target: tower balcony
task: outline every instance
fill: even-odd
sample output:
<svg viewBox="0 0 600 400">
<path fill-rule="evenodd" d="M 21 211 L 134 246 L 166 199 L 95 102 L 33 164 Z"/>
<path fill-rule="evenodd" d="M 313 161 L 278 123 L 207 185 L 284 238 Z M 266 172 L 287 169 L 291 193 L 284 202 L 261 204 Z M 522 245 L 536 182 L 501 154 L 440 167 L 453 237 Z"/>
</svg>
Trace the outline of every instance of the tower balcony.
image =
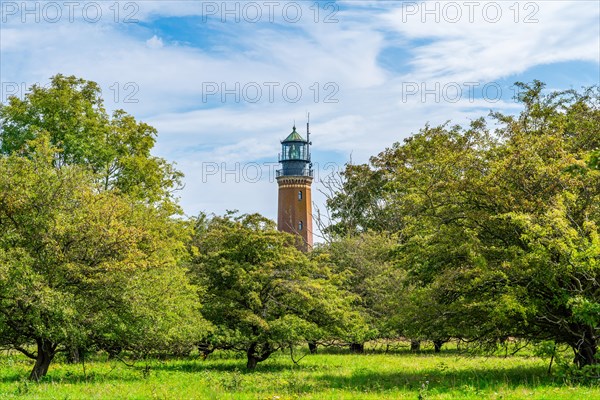
<svg viewBox="0 0 600 400">
<path fill-rule="evenodd" d="M 278 170 L 276 170 L 276 177 L 291 176 L 296 176 L 313 177 L 313 170 L 305 167 L 306 168 L 285 168 Z"/>
</svg>

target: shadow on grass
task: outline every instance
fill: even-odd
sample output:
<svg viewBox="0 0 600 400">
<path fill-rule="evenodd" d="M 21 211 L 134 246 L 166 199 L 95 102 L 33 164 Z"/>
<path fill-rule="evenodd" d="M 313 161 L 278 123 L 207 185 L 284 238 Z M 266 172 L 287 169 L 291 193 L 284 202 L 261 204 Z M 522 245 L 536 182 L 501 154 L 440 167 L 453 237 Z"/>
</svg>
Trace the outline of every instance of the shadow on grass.
<svg viewBox="0 0 600 400">
<path fill-rule="evenodd" d="M 349 355 L 348 363 L 345 367 L 333 366 L 324 362 L 318 365 L 301 363 L 294 366 L 290 360 L 282 359 L 268 360 L 259 364 L 256 370 L 248 371 L 245 367 L 245 360 L 240 359 L 228 360 L 213 360 L 185 359 L 165 361 L 153 361 L 148 364 L 150 372 L 179 373 L 197 374 L 210 373 L 223 373 L 222 377 L 238 373 L 246 376 L 250 379 L 277 381 L 279 372 L 289 372 L 294 378 L 287 377 L 288 385 L 294 385 L 293 390 L 301 393 L 323 389 L 332 389 L 365 392 L 380 392 L 394 390 L 419 390 L 425 386 L 431 391 L 444 392 L 457 391 L 497 390 L 501 388 L 513 389 L 519 387 L 562 386 L 562 382 L 558 378 L 547 375 L 545 366 L 520 366 L 501 368 L 482 365 L 478 368 L 469 368 L 459 369 L 447 367 L 443 361 L 436 367 L 418 370 L 406 370 L 378 371 L 376 367 L 354 367 Z M 131 367 L 118 364 L 113 368 L 105 368 L 100 372 L 95 370 L 94 364 L 89 365 L 85 376 L 81 367 L 53 370 L 41 381 L 47 383 L 95 384 L 122 382 L 145 382 L 146 363 L 140 362 Z M 23 371 L 0 375 L 0 382 L 13 383 L 22 382 L 28 374 Z M 455 357 L 456 353 L 446 354 L 442 353 L 435 356 Z"/>
<path fill-rule="evenodd" d="M 66 371 L 57 364 L 54 369 L 51 364 L 47 375 L 40 380 L 39 383 L 57 383 L 80 384 L 122 382 L 133 382 L 145 380 L 144 375 L 145 366 L 141 363 L 133 366 L 127 367 L 115 364 L 115 367 L 100 371 L 95 370 L 93 364 L 87 364 L 85 374 L 81 364 L 76 364 L 70 365 Z M 21 371 L 0 376 L 0 383 L 13 383 L 26 381 L 30 373 L 29 369 Z M 154 369 L 151 365 L 150 370 Z"/>
<path fill-rule="evenodd" d="M 317 378 L 323 386 L 336 389 L 349 389 L 365 391 L 384 391 L 396 389 L 418 390 L 426 386 L 430 390 L 434 388 L 442 392 L 466 388 L 476 390 L 492 390 L 502 388 L 514 388 L 522 386 L 527 387 L 552 386 L 561 385 L 557 378 L 547 375 L 544 367 L 517 367 L 513 368 L 489 368 L 478 370 L 471 369 L 459 370 L 428 369 L 415 372 L 398 371 L 394 372 L 379 372 L 366 369 L 359 369 L 348 375 L 323 374 Z"/>
<path fill-rule="evenodd" d="M 115 367 L 101 372 L 96 371 L 93 363 L 87 364 L 85 375 L 81 364 L 74 364 L 66 371 L 55 368 L 51 365 L 48 375 L 43 378 L 39 383 L 60 383 L 79 384 L 145 381 L 145 374 L 157 371 L 190 373 L 215 372 L 251 374 L 256 373 L 277 373 L 283 371 L 289 371 L 294 365 L 290 362 L 280 362 L 273 360 L 259 364 L 256 370 L 247 370 L 245 366 L 245 360 L 238 359 L 230 360 L 214 360 L 181 359 L 177 360 L 160 361 L 152 360 L 148 365 L 148 369 L 144 362 L 138 362 L 131 366 L 127 366 L 121 363 L 114 362 Z M 0 376 L 0 383 L 15 383 L 24 381 L 29 375 L 29 369 Z M 295 366 L 296 370 L 302 366 Z"/>
<path fill-rule="evenodd" d="M 102 383 L 127 382 L 134 382 L 144 380 L 141 370 L 137 377 L 131 374 L 125 375 L 97 373 L 89 373 L 84 376 L 83 372 L 77 373 L 58 374 L 54 373 L 50 370 L 47 376 L 41 379 L 38 383 L 52 383 L 79 384 Z M 0 382 L 5 383 L 14 383 L 26 381 L 29 373 L 25 374 L 19 375 L 4 376 L 0 378 Z"/>
<path fill-rule="evenodd" d="M 182 361 L 175 363 L 166 363 L 152 366 L 153 370 L 178 372 L 197 373 L 206 371 L 209 372 L 213 371 L 222 372 L 237 372 L 246 374 L 261 373 L 288 371 L 292 369 L 311 369 L 311 366 L 304 366 L 300 364 L 295 367 L 291 361 L 276 360 L 274 359 L 263 363 L 259 363 L 255 370 L 247 370 L 245 360 L 233 360 L 236 362 L 219 362 L 222 360 L 205 360 L 207 361 L 197 360 Z"/>
<path fill-rule="evenodd" d="M 155 366 L 154 369 L 165 371 L 198 373 L 215 371 L 233 373 L 238 372 L 251 378 L 254 373 L 256 379 L 263 379 L 266 374 L 284 371 L 291 371 L 295 379 L 288 376 L 287 380 L 295 385 L 294 390 L 301 393 L 325 389 L 348 390 L 356 392 L 381 392 L 393 390 L 419 391 L 425 384 L 430 391 L 444 392 L 457 391 L 475 392 L 480 390 L 495 391 L 501 388 L 512 389 L 519 387 L 537 388 L 541 386 L 555 387 L 564 385 L 559 378 L 547 375 L 546 366 L 524 366 L 501 368 L 491 367 L 456 369 L 449 369 L 443 366 L 415 371 L 378 371 L 372 368 L 359 368 L 349 371 L 345 369 L 338 374 L 326 365 L 318 366 L 308 364 L 293 366 L 288 362 L 274 360 L 257 367 L 256 371 L 247 371 L 243 362 L 223 364 L 196 362 L 186 362 L 170 365 Z"/>
<path fill-rule="evenodd" d="M 551 386 L 562 386 L 562 380 L 554 376 L 547 376 L 547 366 L 520 366 L 500 368 L 491 366 L 487 367 L 458 369 L 447 367 L 443 361 L 438 367 L 411 371 L 402 370 L 392 371 L 376 371 L 376 367 L 349 369 L 345 368 L 337 374 L 338 367 L 326 364 L 320 365 L 300 363 L 294 366 L 289 360 L 275 359 L 258 365 L 257 370 L 249 371 L 245 368 L 245 362 L 238 360 L 229 363 L 214 361 L 181 361 L 177 363 L 152 366 L 154 370 L 191 373 L 214 372 L 240 373 L 246 375 L 256 374 L 257 379 L 262 375 L 287 371 L 291 372 L 313 389 L 318 388 L 342 389 L 357 391 L 386 391 L 401 388 L 408 390 L 419 390 L 425 384 L 440 391 L 447 391 L 459 389 L 490 390 L 505 388 Z M 457 352 L 435 353 L 436 358 L 456 358 Z M 429 354 L 421 354 L 425 357 Z"/>
</svg>

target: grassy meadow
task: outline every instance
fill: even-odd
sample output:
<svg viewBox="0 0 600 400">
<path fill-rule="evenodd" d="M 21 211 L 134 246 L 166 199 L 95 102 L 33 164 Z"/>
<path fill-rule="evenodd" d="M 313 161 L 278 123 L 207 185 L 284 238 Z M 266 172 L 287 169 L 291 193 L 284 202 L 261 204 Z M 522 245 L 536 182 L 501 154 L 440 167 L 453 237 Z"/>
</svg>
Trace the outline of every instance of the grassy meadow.
<svg viewBox="0 0 600 400">
<path fill-rule="evenodd" d="M 524 352 L 511 356 L 468 355 L 451 348 L 436 354 L 427 348 L 416 355 L 403 348 L 392 353 L 374 352 L 360 355 L 348 354 L 342 350 L 321 349 L 319 354 L 306 356 L 295 365 L 288 354 L 277 353 L 252 372 L 245 371 L 245 359 L 237 354 L 217 353 L 204 360 L 198 357 L 140 362 L 128 366 L 124 362 L 99 356 L 83 364 L 70 365 L 59 359 L 51 366 L 48 376 L 39 383 L 28 382 L 25 378 L 31 367 L 31 361 L 13 353 L 4 353 L 0 358 L 0 399 L 245 399 L 260 400 L 309 399 L 554 399 L 600 399 L 600 386 L 595 384 L 568 384 L 555 373 L 548 375 L 548 361 Z"/>
</svg>

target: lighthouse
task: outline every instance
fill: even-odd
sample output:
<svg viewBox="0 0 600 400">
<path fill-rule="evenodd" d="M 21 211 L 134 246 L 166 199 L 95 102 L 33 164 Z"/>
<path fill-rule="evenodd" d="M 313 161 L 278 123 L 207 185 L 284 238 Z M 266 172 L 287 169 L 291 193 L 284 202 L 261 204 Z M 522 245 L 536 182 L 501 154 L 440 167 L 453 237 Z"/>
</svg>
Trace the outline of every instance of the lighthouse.
<svg viewBox="0 0 600 400">
<path fill-rule="evenodd" d="M 304 251 L 312 250 L 313 241 L 312 204 L 311 187 L 313 176 L 310 149 L 310 138 L 309 123 L 307 123 L 306 140 L 296 131 L 295 124 L 292 131 L 281 143 L 281 152 L 278 157 L 282 167 L 275 173 L 278 185 L 278 230 L 296 235 L 299 239 L 297 246 Z"/>
</svg>

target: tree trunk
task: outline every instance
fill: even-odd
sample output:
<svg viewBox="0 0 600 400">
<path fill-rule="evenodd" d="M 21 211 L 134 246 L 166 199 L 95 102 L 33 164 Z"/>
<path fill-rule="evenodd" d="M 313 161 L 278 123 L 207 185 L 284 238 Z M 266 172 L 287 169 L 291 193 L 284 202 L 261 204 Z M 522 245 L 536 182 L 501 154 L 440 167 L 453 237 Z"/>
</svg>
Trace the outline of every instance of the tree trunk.
<svg viewBox="0 0 600 400">
<path fill-rule="evenodd" d="M 351 343 L 350 346 L 350 351 L 351 353 L 360 354 L 364 353 L 364 343 Z"/>
<path fill-rule="evenodd" d="M 411 344 L 410 349 L 412 352 L 418 352 L 420 351 L 420 347 L 421 343 L 420 340 L 411 340 Z"/>
<path fill-rule="evenodd" d="M 246 368 L 250 370 L 254 370 L 256 368 L 258 361 L 258 360 L 255 356 L 249 355 L 248 355 Z"/>
<path fill-rule="evenodd" d="M 575 352 L 574 363 L 580 368 L 585 366 L 595 364 L 599 361 L 596 359 L 597 347 L 596 341 L 592 334 L 585 332 L 584 335 L 583 340 L 578 341 L 577 343 L 571 346 Z"/>
<path fill-rule="evenodd" d="M 80 362 L 83 355 L 83 349 L 76 346 L 71 346 L 68 353 L 67 354 L 67 358 L 66 356 L 67 363 L 75 364 Z"/>
<path fill-rule="evenodd" d="M 267 359 L 274 351 L 274 350 L 270 343 L 266 343 L 260 347 L 258 343 L 251 343 L 247 350 L 247 363 L 246 367 L 251 370 L 255 369 L 258 362 L 261 362 Z"/>
<path fill-rule="evenodd" d="M 434 347 L 434 351 L 435 353 L 439 353 L 441 350 L 441 348 L 445 342 L 444 340 L 435 340 L 433 341 Z"/>
<path fill-rule="evenodd" d="M 309 341 L 308 344 L 310 354 L 316 354 L 317 352 L 317 343 L 312 341 Z"/>
<path fill-rule="evenodd" d="M 50 364 L 55 355 L 56 346 L 49 341 L 42 339 L 37 339 L 37 356 L 35 364 L 30 374 L 29 379 L 34 381 L 38 381 L 46 375 Z"/>
</svg>

